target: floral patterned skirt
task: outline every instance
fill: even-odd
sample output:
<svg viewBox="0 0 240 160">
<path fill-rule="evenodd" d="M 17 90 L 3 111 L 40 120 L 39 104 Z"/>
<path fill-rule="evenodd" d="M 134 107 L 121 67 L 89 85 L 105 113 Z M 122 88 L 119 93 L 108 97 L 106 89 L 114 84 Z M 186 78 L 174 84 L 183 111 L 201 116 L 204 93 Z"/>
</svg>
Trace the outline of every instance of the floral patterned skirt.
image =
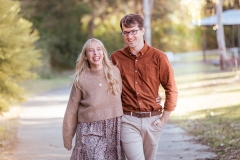
<svg viewBox="0 0 240 160">
<path fill-rule="evenodd" d="M 121 146 L 120 139 L 121 117 L 115 117 L 117 118 L 113 118 L 105 120 L 93 122 L 85 123 L 80 122 L 77 127 L 76 136 L 76 140 L 72 155 L 70 160 L 125 160 L 125 157 Z"/>
</svg>

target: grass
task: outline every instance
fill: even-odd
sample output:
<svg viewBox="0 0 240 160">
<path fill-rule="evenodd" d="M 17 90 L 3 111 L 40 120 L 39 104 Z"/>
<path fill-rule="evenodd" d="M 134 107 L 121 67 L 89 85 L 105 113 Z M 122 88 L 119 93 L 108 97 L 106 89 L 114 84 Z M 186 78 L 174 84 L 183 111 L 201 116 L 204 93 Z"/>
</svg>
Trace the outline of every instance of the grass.
<svg viewBox="0 0 240 160">
<path fill-rule="evenodd" d="M 210 64 L 199 63 L 201 62 L 193 63 L 187 63 L 180 69 L 175 67 L 177 85 L 179 90 L 179 98 L 177 107 L 170 118 L 170 122 L 180 126 L 188 132 L 188 134 L 193 135 L 197 137 L 197 142 L 210 146 L 215 153 L 219 156 L 218 160 L 239 160 L 240 158 L 240 103 L 240 80 L 239 78 L 240 72 L 226 71 L 222 72 L 219 68 L 216 71 L 216 67 L 212 66 L 206 67 Z M 187 67 L 191 67 L 191 72 L 187 68 L 185 73 L 183 71 Z M 200 66 L 204 64 L 204 68 Z M 192 70 L 196 70 L 195 74 Z"/>
<path fill-rule="evenodd" d="M 208 110 L 203 110 L 199 111 L 191 112 L 181 117 L 177 117 L 173 116 L 171 119 L 172 122 L 180 126 L 186 130 L 190 134 L 198 137 L 198 141 L 202 143 L 212 147 L 212 151 L 216 152 L 219 156 L 219 160 L 236 160 L 240 159 L 240 145 L 239 147 L 240 141 L 240 104 L 235 106 L 231 106 L 223 108 L 219 108 Z"/>
<path fill-rule="evenodd" d="M 178 88 L 181 92 L 182 97 L 183 96 L 196 96 L 210 94 L 214 94 L 228 92 L 238 92 L 240 89 L 239 81 L 235 78 L 236 73 L 234 72 L 224 72 L 220 73 L 202 74 L 188 76 L 184 76 L 184 80 L 181 76 L 181 78 L 177 78 L 176 80 L 178 84 Z"/>
<path fill-rule="evenodd" d="M 31 95 L 40 93 L 53 89 L 57 88 L 61 86 L 68 85 L 71 83 L 72 79 L 70 76 L 73 75 L 73 71 L 68 71 L 66 72 L 60 73 L 53 75 L 50 77 L 44 78 L 40 78 L 33 80 L 26 81 L 20 85 L 24 88 L 24 89 L 27 97 Z"/>
<path fill-rule="evenodd" d="M 0 159 L 3 156 L 11 154 L 12 150 L 13 145 L 14 147 L 14 142 L 16 138 L 17 128 L 18 123 L 17 119 L 11 119 L 8 121 L 0 121 Z"/>
</svg>

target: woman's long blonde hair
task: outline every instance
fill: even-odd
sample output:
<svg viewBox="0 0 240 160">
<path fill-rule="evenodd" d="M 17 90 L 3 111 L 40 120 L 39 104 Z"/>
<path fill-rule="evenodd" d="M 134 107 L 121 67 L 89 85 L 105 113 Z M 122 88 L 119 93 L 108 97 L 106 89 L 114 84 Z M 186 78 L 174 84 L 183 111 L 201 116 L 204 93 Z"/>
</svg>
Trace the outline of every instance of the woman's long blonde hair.
<svg viewBox="0 0 240 160">
<path fill-rule="evenodd" d="M 92 42 L 96 42 L 100 44 L 100 46 L 103 51 L 103 56 L 104 54 L 103 60 L 103 64 L 104 74 L 107 80 L 109 88 L 110 91 L 115 95 L 120 92 L 120 89 L 118 80 L 115 77 L 114 79 L 113 70 L 113 66 L 108 57 L 107 51 L 106 50 L 102 42 L 99 40 L 95 38 L 92 38 L 88 40 L 87 41 L 84 45 L 81 52 L 78 57 L 76 63 L 75 73 L 74 76 L 74 80 L 73 84 L 78 87 L 79 87 L 78 84 L 79 76 L 85 72 L 87 68 L 90 68 L 90 66 L 89 62 L 85 59 L 87 50 L 90 46 Z"/>
</svg>

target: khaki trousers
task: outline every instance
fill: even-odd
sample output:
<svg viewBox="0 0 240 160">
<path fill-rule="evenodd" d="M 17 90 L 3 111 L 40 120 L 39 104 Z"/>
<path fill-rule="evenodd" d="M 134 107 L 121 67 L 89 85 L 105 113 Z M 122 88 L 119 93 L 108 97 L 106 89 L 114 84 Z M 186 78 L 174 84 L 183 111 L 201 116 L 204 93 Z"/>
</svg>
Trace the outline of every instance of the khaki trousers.
<svg viewBox="0 0 240 160">
<path fill-rule="evenodd" d="M 139 118 L 132 116 L 127 115 L 123 115 L 122 117 L 121 128 L 121 140 L 123 148 L 123 149 L 128 160 L 155 160 L 157 151 L 158 145 L 163 128 L 162 126 L 158 125 L 153 125 L 153 122 L 160 118 L 160 116 L 155 116 L 148 118 Z"/>
</svg>

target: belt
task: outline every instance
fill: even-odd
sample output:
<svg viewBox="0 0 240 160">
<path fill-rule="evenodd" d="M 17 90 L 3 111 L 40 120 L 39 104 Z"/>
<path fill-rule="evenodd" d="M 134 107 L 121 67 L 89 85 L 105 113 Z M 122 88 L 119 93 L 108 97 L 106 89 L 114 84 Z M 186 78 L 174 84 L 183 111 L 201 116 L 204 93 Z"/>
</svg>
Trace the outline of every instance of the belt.
<svg viewBox="0 0 240 160">
<path fill-rule="evenodd" d="M 140 118 L 145 118 L 155 116 L 160 115 L 163 113 L 160 111 L 154 111 L 150 112 L 124 112 L 124 114 L 137 117 Z"/>
</svg>

